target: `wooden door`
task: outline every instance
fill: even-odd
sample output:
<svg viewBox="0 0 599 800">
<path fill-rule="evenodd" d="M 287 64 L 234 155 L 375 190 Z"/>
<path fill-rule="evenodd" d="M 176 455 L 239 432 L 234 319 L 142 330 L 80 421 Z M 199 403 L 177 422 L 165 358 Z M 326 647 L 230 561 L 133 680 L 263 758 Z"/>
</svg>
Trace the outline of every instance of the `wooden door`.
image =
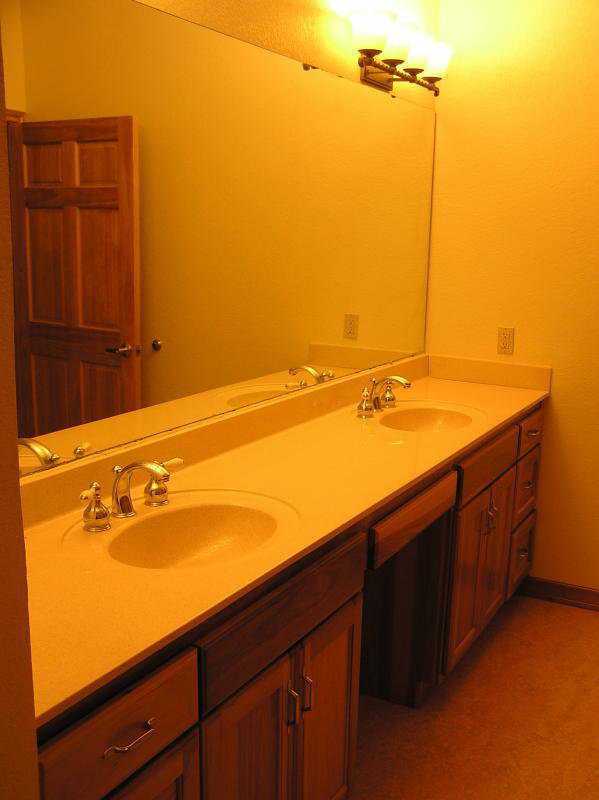
<svg viewBox="0 0 599 800">
<path fill-rule="evenodd" d="M 164 753 L 111 796 L 111 800 L 200 800 L 199 745 L 198 731 L 194 730 L 179 743 Z"/>
<path fill-rule="evenodd" d="M 348 796 L 355 756 L 359 686 L 362 599 L 361 595 L 348 603 L 303 641 L 303 667 L 296 689 L 302 693 L 302 719 L 297 770 L 300 781 L 300 797 L 304 800 L 339 800 Z"/>
<path fill-rule="evenodd" d="M 457 518 L 456 535 L 456 545 L 453 572 L 453 582 L 451 596 L 448 647 L 446 662 L 447 671 L 451 670 L 469 648 L 476 637 L 478 628 L 478 617 L 477 588 L 481 539 L 486 534 L 491 491 L 487 490 L 474 499 L 460 511 Z"/>
<path fill-rule="evenodd" d="M 506 577 L 508 569 L 509 546 L 512 521 L 515 481 L 515 466 L 490 487 L 489 505 L 487 511 L 487 524 L 480 542 L 480 549 L 477 588 L 477 628 L 479 633 L 485 627 L 504 602 L 506 595 Z"/>
<path fill-rule="evenodd" d="M 287 655 L 282 657 L 205 720 L 202 727 L 203 800 L 286 800 L 288 793 L 289 766 L 292 736 L 299 719 L 299 697 L 291 687 L 291 656 Z"/>
<path fill-rule="evenodd" d="M 136 123 L 131 117 L 9 124 L 15 291 L 15 328 L 20 434 L 33 436 L 138 408 L 141 403 L 139 343 L 140 327 L 138 249 L 138 176 Z M 131 347 L 129 358 L 106 352 L 123 344 Z"/>
</svg>

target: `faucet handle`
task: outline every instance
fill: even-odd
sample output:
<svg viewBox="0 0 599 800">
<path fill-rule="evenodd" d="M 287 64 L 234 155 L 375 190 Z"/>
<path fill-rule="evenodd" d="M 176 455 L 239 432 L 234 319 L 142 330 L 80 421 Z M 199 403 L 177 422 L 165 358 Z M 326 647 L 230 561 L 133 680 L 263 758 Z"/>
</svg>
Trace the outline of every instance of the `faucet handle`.
<svg viewBox="0 0 599 800">
<path fill-rule="evenodd" d="M 161 465 L 170 471 L 174 468 L 180 467 L 184 465 L 184 459 L 179 457 L 174 457 L 164 461 L 160 461 L 157 463 L 163 464 Z"/>
<path fill-rule="evenodd" d="M 372 400 L 372 388 L 366 385 L 362 391 L 360 402 L 357 407 L 357 416 L 363 419 L 367 419 L 373 417 L 374 407 Z"/>
<path fill-rule="evenodd" d="M 381 398 L 381 408 L 394 408 L 396 404 L 396 398 L 394 393 L 392 389 L 392 381 L 387 381 L 384 386 L 384 390 L 383 394 Z"/>
<path fill-rule="evenodd" d="M 103 503 L 101 495 L 101 485 L 94 480 L 90 485 L 88 490 L 85 490 L 80 496 L 80 500 L 89 502 L 83 513 L 83 529 L 90 532 L 100 532 L 109 530 L 112 527 L 109 519 L 111 513 L 109 508 Z"/>
</svg>

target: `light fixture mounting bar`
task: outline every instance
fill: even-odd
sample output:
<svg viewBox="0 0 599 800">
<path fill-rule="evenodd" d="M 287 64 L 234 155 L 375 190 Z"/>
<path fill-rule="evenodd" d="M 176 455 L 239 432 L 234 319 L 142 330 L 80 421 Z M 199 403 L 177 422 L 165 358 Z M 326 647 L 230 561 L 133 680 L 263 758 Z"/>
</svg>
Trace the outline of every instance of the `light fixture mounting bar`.
<svg viewBox="0 0 599 800">
<path fill-rule="evenodd" d="M 388 92 L 392 92 L 394 81 L 405 82 L 409 82 L 420 86 L 432 92 L 435 96 L 439 96 L 439 89 L 435 82 L 419 78 L 418 75 L 384 63 L 376 59 L 376 57 L 365 51 L 360 51 L 360 56 L 358 63 L 361 69 L 361 81 L 376 88 Z"/>
</svg>

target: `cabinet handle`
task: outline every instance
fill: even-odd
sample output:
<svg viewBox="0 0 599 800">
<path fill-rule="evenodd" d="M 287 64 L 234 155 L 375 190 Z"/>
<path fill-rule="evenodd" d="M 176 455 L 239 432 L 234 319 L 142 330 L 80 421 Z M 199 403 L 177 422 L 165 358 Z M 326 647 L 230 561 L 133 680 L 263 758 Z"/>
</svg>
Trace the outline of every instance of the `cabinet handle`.
<svg viewBox="0 0 599 800">
<path fill-rule="evenodd" d="M 107 748 L 102 755 L 105 760 L 115 753 L 123 754 L 131 751 L 156 732 L 156 727 L 157 719 L 153 717 L 144 722 L 145 731 L 127 745 L 119 746 L 114 745 Z"/>
<path fill-rule="evenodd" d="M 292 688 L 288 688 L 288 699 L 287 722 L 288 726 L 295 726 L 299 719 L 301 704 L 301 699 L 299 693 Z"/>
<path fill-rule="evenodd" d="M 312 710 L 313 704 L 313 690 L 314 684 L 311 678 L 307 675 L 303 675 L 302 678 L 304 685 L 302 711 L 306 712 Z"/>
<path fill-rule="evenodd" d="M 518 550 L 518 555 L 519 559 L 523 560 L 528 558 L 529 554 L 529 550 L 526 548 L 522 548 Z"/>
<path fill-rule="evenodd" d="M 534 483 L 531 479 L 530 481 L 527 481 L 523 482 L 522 487 L 523 488 L 529 490 L 533 489 L 534 485 Z"/>
<path fill-rule="evenodd" d="M 541 429 L 532 429 L 526 432 L 527 437 L 532 438 L 538 438 L 541 434 Z"/>
</svg>

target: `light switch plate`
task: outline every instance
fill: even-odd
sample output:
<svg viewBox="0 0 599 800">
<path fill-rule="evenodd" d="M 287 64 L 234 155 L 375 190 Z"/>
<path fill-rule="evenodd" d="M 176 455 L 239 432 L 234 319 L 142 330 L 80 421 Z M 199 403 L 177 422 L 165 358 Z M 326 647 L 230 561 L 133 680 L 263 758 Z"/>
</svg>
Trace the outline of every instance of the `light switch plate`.
<svg viewBox="0 0 599 800">
<path fill-rule="evenodd" d="M 498 327 L 498 339 L 497 350 L 498 354 L 514 354 L 514 347 L 515 329 L 512 327 Z"/>
</svg>

